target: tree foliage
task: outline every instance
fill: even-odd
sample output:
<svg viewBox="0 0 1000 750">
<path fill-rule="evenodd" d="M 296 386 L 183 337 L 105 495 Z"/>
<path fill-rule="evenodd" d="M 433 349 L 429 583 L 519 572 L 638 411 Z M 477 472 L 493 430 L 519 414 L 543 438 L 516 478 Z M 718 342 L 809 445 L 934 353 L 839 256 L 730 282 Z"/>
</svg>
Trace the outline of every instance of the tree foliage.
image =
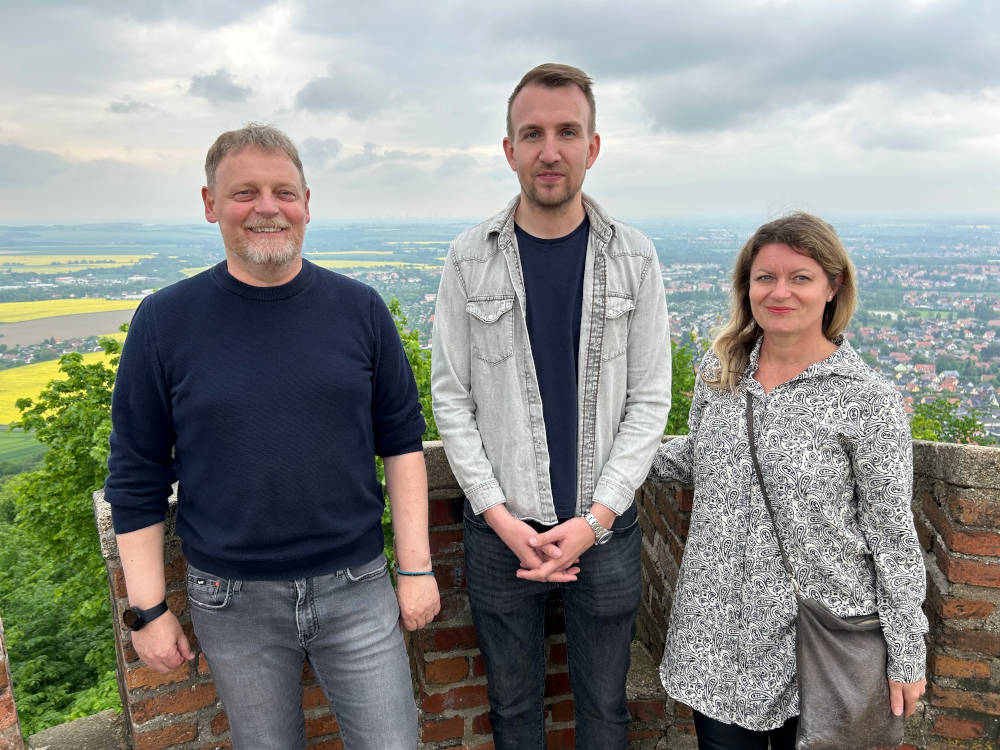
<svg viewBox="0 0 1000 750">
<path fill-rule="evenodd" d="M 964 415 L 959 414 L 960 405 L 946 398 L 939 398 L 930 402 L 916 405 L 911 416 L 911 431 L 914 439 L 970 444 L 989 444 L 993 442 L 987 433 L 980 412 L 971 409 Z"/>
<path fill-rule="evenodd" d="M 16 403 L 23 416 L 15 426 L 32 432 L 48 448 L 40 469 L 10 478 L 0 492 L 0 608 L 3 612 L 19 715 L 23 730 L 29 734 L 57 723 L 120 705 L 115 678 L 115 658 L 105 571 L 92 510 L 91 494 L 104 483 L 110 428 L 110 398 L 121 345 L 111 337 L 100 340 L 108 359 L 85 366 L 79 353 L 65 354 L 60 361 L 61 378 L 51 382 L 36 399 L 21 399 Z"/>
<path fill-rule="evenodd" d="M 432 411 L 430 385 L 430 370 L 431 351 L 420 346 L 418 329 L 409 329 L 407 317 L 403 313 L 399 299 L 393 298 L 388 305 L 403 344 L 404 349 L 415 379 L 421 406 L 426 424 L 426 429 L 423 437 L 424 441 L 440 440 L 440 437 Z"/>
<path fill-rule="evenodd" d="M 678 344 L 671 340 L 672 366 L 671 407 L 665 431 L 666 435 L 684 435 L 688 433 L 687 421 L 694 389 L 696 376 L 695 369 L 708 347 L 709 342 L 698 338 L 694 332 L 690 332 L 686 343 Z"/>
</svg>

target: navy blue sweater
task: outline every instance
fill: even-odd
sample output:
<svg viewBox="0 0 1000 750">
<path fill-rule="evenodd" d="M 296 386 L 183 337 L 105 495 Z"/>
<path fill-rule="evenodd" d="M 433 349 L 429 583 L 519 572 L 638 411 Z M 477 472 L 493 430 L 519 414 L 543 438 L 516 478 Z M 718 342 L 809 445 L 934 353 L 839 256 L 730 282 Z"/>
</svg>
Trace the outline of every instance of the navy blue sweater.
<svg viewBox="0 0 1000 750">
<path fill-rule="evenodd" d="M 247 579 L 290 578 L 324 574 L 371 560 L 382 550 L 381 516 L 384 504 L 374 465 L 374 455 L 393 456 L 420 450 L 424 425 L 413 377 L 391 316 L 378 294 L 366 285 L 303 261 L 302 271 L 289 283 L 276 287 L 249 286 L 229 275 L 225 262 L 149 296 L 137 309 L 124 346 L 113 397 L 111 451 L 105 497 L 111 505 L 115 532 L 126 533 L 164 520 L 171 482 L 179 480 L 177 527 L 187 559 L 197 567 L 222 576 Z"/>
</svg>

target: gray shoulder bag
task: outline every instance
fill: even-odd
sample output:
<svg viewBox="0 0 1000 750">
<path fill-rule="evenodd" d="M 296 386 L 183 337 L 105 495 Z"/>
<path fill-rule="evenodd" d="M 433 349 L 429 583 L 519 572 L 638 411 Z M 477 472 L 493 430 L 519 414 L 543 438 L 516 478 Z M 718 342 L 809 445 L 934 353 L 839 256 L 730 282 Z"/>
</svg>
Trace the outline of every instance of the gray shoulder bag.
<svg viewBox="0 0 1000 750">
<path fill-rule="evenodd" d="M 903 717 L 891 713 L 886 667 L 887 647 L 877 614 L 844 618 L 836 615 L 819 601 L 802 595 L 780 538 L 774 512 L 767 494 L 756 451 L 751 393 L 747 393 L 746 416 L 749 445 L 756 476 L 772 523 L 782 561 L 793 587 L 798 606 L 797 618 L 796 655 L 800 710 L 796 742 L 796 750 L 853 750 L 900 745 L 903 739 Z"/>
</svg>

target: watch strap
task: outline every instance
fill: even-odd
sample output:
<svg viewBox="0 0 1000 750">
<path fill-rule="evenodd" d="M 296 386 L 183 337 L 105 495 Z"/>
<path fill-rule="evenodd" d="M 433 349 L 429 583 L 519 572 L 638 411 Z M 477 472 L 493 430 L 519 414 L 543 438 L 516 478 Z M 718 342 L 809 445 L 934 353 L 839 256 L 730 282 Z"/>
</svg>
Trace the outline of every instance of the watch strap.
<svg viewBox="0 0 1000 750">
<path fill-rule="evenodd" d="M 122 615 L 123 624 L 131 630 L 136 631 L 141 629 L 146 625 L 165 613 L 168 609 L 167 602 L 164 600 L 153 607 L 146 609 L 141 609 L 137 607 L 130 607 L 125 610 Z"/>
<path fill-rule="evenodd" d="M 610 530 L 604 528 L 593 514 L 588 510 L 583 517 L 589 525 L 595 536 L 595 545 L 600 545 L 605 543 L 610 540 L 612 533 Z"/>
</svg>

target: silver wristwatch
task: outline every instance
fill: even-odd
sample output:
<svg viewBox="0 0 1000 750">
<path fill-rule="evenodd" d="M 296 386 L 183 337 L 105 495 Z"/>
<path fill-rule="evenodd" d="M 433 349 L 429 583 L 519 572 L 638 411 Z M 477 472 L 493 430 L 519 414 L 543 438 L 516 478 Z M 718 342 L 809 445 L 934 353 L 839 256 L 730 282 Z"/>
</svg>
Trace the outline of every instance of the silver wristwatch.
<svg viewBox="0 0 1000 750">
<path fill-rule="evenodd" d="M 592 513 L 588 511 L 583 516 L 593 532 L 595 536 L 595 545 L 600 545 L 609 541 L 613 535 L 611 531 L 603 527 Z"/>
</svg>

